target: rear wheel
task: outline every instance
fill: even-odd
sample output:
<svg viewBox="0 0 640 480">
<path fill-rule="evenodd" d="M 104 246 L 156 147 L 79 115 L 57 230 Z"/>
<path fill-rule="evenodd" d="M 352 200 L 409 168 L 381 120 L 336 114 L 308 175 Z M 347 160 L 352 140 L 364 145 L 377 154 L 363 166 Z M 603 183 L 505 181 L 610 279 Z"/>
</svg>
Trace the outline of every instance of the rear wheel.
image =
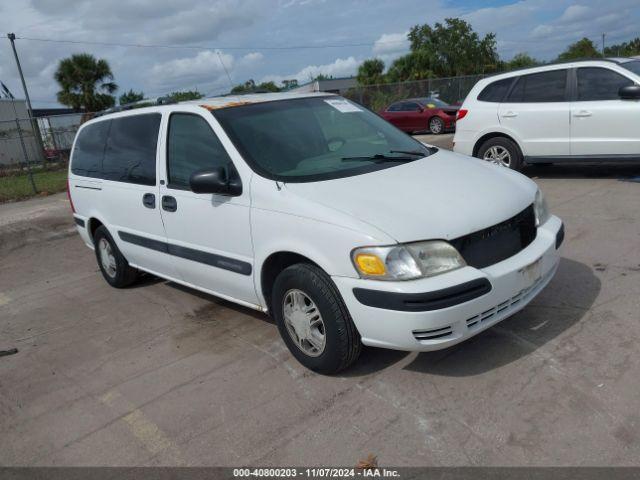
<svg viewBox="0 0 640 480">
<path fill-rule="evenodd" d="M 296 264 L 285 269 L 279 274 L 274 283 L 271 302 L 272 312 L 283 340 L 294 357 L 304 366 L 319 373 L 330 374 L 336 373 L 346 368 L 356 361 L 361 351 L 360 337 L 347 309 L 335 285 L 328 275 L 318 267 L 308 264 Z"/>
<path fill-rule="evenodd" d="M 437 117 L 432 117 L 429 122 L 429 129 L 432 134 L 437 134 L 435 135 L 441 134 L 443 133 L 445 129 L 445 125 L 443 120 L 441 118 Z"/>
<path fill-rule="evenodd" d="M 133 283 L 136 279 L 138 275 L 138 271 L 130 266 L 118 248 L 110 234 L 104 226 L 99 226 L 94 235 L 94 243 L 97 262 L 104 278 L 110 285 L 116 288 L 123 288 Z"/>
<path fill-rule="evenodd" d="M 518 147 L 512 140 L 504 137 L 494 137 L 484 142 L 478 152 L 478 157 L 495 164 L 515 170 L 520 170 L 522 167 L 522 156 Z"/>
</svg>

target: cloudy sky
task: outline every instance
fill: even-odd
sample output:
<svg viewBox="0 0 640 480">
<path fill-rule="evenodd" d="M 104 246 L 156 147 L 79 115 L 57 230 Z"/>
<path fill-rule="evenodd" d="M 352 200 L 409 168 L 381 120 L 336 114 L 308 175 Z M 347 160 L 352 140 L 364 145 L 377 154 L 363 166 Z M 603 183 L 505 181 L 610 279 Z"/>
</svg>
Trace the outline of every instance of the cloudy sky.
<svg viewBox="0 0 640 480">
<path fill-rule="evenodd" d="M 507 59 L 519 52 L 526 52 L 543 60 L 554 58 L 567 44 L 585 36 L 599 42 L 603 32 L 607 33 L 607 43 L 617 43 L 640 35 L 640 11 L 637 0 L 519 0 L 392 0 L 110 0 L 0 0 L 0 33 L 14 32 L 18 36 L 17 45 L 34 105 L 38 107 L 54 107 L 57 88 L 53 76 L 58 60 L 74 53 L 88 52 L 109 61 L 121 92 L 130 88 L 144 91 L 147 96 L 161 95 L 174 90 L 196 88 L 207 94 L 225 93 L 234 84 L 253 78 L 257 81 L 296 78 L 303 83 L 319 73 L 338 77 L 353 75 L 362 60 L 376 56 L 388 62 L 407 51 L 406 33 L 412 25 L 440 21 L 447 17 L 459 17 L 469 21 L 479 33 L 496 32 L 500 56 Z M 8 40 L 0 40 L 0 79 L 19 97 L 23 96 Z M 159 45 L 163 47 L 143 48 L 132 45 Z M 131 46 L 112 46 L 104 43 L 126 44 Z"/>
</svg>

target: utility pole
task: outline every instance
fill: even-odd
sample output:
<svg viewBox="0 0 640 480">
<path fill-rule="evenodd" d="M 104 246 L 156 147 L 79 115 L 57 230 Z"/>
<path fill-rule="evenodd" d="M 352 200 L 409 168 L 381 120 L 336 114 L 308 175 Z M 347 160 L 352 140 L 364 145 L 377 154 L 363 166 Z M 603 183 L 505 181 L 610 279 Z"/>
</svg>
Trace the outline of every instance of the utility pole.
<svg viewBox="0 0 640 480">
<path fill-rule="evenodd" d="M 8 33 L 7 37 L 10 41 L 19 74 L 21 80 L 26 101 L 29 119 L 32 127 L 32 131 L 37 143 L 39 150 L 41 159 L 44 163 L 44 149 L 38 127 L 33 115 L 33 112 L 27 87 L 17 52 L 15 45 L 15 39 L 16 37 L 14 33 Z"/>
<path fill-rule="evenodd" d="M 602 55 L 604 58 L 605 54 L 605 38 L 606 34 L 604 33 L 602 33 Z"/>
</svg>

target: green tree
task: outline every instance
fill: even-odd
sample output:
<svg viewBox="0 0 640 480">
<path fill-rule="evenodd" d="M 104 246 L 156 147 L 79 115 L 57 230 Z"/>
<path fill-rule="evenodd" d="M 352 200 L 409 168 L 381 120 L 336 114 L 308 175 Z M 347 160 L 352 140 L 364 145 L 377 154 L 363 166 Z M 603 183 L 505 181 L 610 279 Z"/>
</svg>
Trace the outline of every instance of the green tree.
<svg viewBox="0 0 640 480">
<path fill-rule="evenodd" d="M 616 44 L 605 48 L 605 56 L 618 56 L 625 57 L 636 56 L 640 55 L 640 37 L 636 37 L 636 38 L 627 42 L 623 42 L 620 44 Z"/>
<path fill-rule="evenodd" d="M 417 50 L 396 59 L 391 65 L 386 75 L 387 82 L 399 82 L 425 79 L 436 76 L 432 68 L 435 64 L 434 53 L 427 50 Z"/>
<path fill-rule="evenodd" d="M 113 82 L 114 76 L 107 61 L 103 59 L 98 60 L 92 55 L 84 53 L 73 55 L 60 61 L 54 77 L 61 89 L 57 94 L 57 100 L 62 104 L 78 110 L 83 109 L 90 112 L 96 112 L 111 107 L 115 105 L 115 98 L 113 94 L 118 88 L 117 84 Z"/>
<path fill-rule="evenodd" d="M 281 91 L 281 88 L 276 85 L 273 81 L 268 81 L 270 82 L 263 82 L 258 85 L 257 88 L 258 91 L 277 92 Z"/>
<path fill-rule="evenodd" d="M 174 101 L 178 102 L 183 101 L 202 99 L 204 95 L 197 90 L 178 91 L 172 92 L 167 96 Z"/>
<path fill-rule="evenodd" d="M 586 38 L 586 37 L 568 46 L 567 49 L 558 56 L 558 60 L 562 61 L 580 58 L 587 58 L 600 57 L 601 54 L 590 39 Z"/>
<path fill-rule="evenodd" d="M 237 94 L 242 94 L 256 92 L 278 92 L 282 90 L 281 88 L 276 85 L 274 81 L 263 82 L 257 85 L 253 79 L 249 79 L 249 80 L 242 84 L 237 85 L 231 89 L 230 93 Z"/>
<path fill-rule="evenodd" d="M 422 51 L 426 53 L 420 60 L 431 62 L 429 64 L 417 66 L 419 71 L 433 71 L 436 76 L 442 77 L 464 75 L 495 71 L 498 67 L 499 58 L 496 47 L 496 38 L 494 33 L 489 33 L 481 38 L 467 21 L 455 18 L 446 18 L 444 24 L 438 22 L 432 27 L 427 24 L 412 27 L 408 35 L 412 52 Z"/>
<path fill-rule="evenodd" d="M 119 105 L 124 105 L 132 103 L 137 102 L 144 99 L 144 92 L 135 92 L 131 89 L 119 96 Z"/>
<path fill-rule="evenodd" d="M 542 63 L 526 53 L 518 53 L 510 60 L 504 63 L 504 69 L 509 70 L 520 68 L 524 68 L 536 66 Z"/>
<path fill-rule="evenodd" d="M 358 84 L 363 85 L 372 85 L 384 83 L 384 71 L 385 65 L 383 61 L 379 59 L 367 59 L 358 68 L 357 76 L 356 77 Z"/>
<path fill-rule="evenodd" d="M 282 80 L 283 90 L 287 90 L 298 87 L 298 80 L 296 79 L 284 79 L 286 80 Z"/>
</svg>

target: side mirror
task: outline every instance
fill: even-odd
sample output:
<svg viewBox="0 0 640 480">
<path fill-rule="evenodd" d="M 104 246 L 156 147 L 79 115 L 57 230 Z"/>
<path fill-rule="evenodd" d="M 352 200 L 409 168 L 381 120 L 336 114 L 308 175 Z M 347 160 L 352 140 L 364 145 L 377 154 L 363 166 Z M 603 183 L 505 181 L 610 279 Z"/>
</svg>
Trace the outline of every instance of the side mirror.
<svg viewBox="0 0 640 480">
<path fill-rule="evenodd" d="M 242 186 L 239 175 L 231 163 L 227 168 L 221 166 L 209 169 L 205 169 L 194 172 L 190 178 L 190 189 L 195 193 L 206 193 L 230 196 L 238 196 L 242 194 Z"/>
<path fill-rule="evenodd" d="M 631 85 L 625 86 L 620 88 L 618 93 L 620 98 L 624 100 L 640 100 L 640 85 Z"/>
</svg>

